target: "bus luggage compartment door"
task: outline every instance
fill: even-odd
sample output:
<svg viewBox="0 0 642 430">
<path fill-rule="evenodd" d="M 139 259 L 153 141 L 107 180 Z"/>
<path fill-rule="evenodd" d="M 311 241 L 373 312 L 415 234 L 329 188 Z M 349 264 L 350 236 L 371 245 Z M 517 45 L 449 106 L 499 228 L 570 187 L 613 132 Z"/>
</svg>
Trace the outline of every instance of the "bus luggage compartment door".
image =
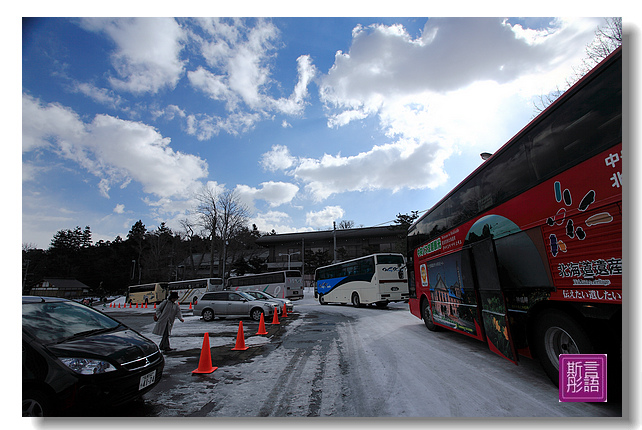
<svg viewBox="0 0 642 430">
<path fill-rule="evenodd" d="M 517 357 L 510 333 L 510 328 L 506 303 L 501 286 L 497 265 L 497 259 L 493 238 L 487 238 L 471 244 L 471 248 L 476 278 L 476 287 L 479 293 L 482 312 L 482 320 L 488 344 L 492 351 L 516 364 L 517 364 Z"/>
</svg>

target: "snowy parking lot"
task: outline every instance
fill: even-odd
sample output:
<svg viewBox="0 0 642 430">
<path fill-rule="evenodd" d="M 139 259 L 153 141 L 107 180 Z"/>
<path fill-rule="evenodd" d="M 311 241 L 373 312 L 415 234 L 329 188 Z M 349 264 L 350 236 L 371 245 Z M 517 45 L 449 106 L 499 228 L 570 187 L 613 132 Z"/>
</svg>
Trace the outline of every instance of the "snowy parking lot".
<svg viewBox="0 0 642 430">
<path fill-rule="evenodd" d="M 185 322 L 176 321 L 171 339 L 172 351 L 166 354 L 166 366 L 161 383 L 144 397 L 144 403 L 112 412 L 116 416 L 265 417 L 530 417 L 620 417 L 622 412 L 620 403 L 559 403 L 557 389 L 548 379 L 534 360 L 522 359 L 519 367 L 493 354 L 483 343 L 448 332 L 433 333 L 426 330 L 422 322 L 410 314 L 405 303 L 392 304 L 386 309 L 332 305 L 321 306 L 311 295 L 295 303 L 295 312 L 275 325 L 266 320 L 267 335 L 257 335 L 258 324 L 248 318 L 218 319 L 208 323 L 193 315 L 186 305 L 182 305 Z M 150 309 L 101 309 L 157 342 L 161 339 L 151 333 L 154 323 Z M 209 337 L 212 365 L 219 368 L 210 374 L 195 375 L 206 331 Z M 245 351 L 232 351 L 238 339 L 238 326 L 243 321 Z"/>
</svg>

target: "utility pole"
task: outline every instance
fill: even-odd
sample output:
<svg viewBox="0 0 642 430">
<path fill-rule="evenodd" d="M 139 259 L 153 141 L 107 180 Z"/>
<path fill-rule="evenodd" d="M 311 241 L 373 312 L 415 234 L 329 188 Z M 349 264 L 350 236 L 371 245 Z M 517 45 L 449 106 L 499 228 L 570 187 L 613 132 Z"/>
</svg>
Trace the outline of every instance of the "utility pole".
<svg viewBox="0 0 642 430">
<path fill-rule="evenodd" d="M 291 268 L 291 256 L 294 255 L 300 254 L 300 252 L 298 251 L 291 253 L 279 253 L 279 256 L 282 256 L 287 255 L 288 257 L 288 270 L 292 269 Z"/>
</svg>

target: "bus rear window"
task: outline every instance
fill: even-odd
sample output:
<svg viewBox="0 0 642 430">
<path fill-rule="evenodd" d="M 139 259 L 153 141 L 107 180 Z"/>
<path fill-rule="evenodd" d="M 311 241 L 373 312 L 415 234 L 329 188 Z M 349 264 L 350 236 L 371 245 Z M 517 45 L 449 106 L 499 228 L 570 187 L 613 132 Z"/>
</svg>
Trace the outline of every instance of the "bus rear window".
<svg viewBox="0 0 642 430">
<path fill-rule="evenodd" d="M 404 264 L 404 260 L 403 256 L 399 255 L 377 255 L 377 264 L 397 264 L 402 265 Z"/>
</svg>

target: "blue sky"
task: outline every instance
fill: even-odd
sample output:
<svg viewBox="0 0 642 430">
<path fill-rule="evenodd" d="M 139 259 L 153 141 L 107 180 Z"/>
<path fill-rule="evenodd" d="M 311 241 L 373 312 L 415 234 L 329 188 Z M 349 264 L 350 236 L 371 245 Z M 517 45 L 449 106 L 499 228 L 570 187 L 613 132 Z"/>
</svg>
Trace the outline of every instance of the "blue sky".
<svg viewBox="0 0 642 430">
<path fill-rule="evenodd" d="M 56 231 L 90 225 L 94 241 L 124 237 L 139 218 L 152 231 L 162 222 L 180 233 L 180 220 L 189 217 L 202 186 L 235 191 L 251 213 L 249 222 L 263 231 L 287 232 L 330 229 L 333 221 L 352 220 L 357 227 L 388 224 L 400 213 L 428 209 L 481 163 L 480 152 L 496 150 L 535 116 L 533 101 L 562 85 L 581 61 L 602 18 L 565 19 L 551 18 L 386 18 L 251 18 L 247 19 L 99 18 L 47 18 L 23 22 L 22 49 L 22 242 L 46 249 Z"/>
</svg>

